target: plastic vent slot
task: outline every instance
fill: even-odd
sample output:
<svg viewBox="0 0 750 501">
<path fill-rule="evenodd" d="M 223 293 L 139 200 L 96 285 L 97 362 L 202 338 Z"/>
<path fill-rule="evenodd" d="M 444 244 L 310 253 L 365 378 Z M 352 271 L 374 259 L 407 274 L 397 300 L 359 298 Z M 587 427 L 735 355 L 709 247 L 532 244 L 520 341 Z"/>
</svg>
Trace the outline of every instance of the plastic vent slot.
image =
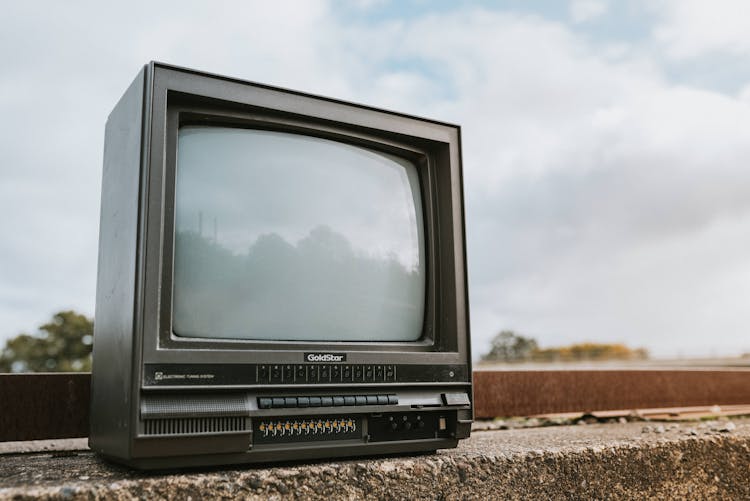
<svg viewBox="0 0 750 501">
<path fill-rule="evenodd" d="M 148 420 L 175 418 L 248 416 L 251 409 L 248 399 L 244 394 L 230 394 L 208 395 L 142 395 L 141 400 L 141 418 Z"/>
<path fill-rule="evenodd" d="M 247 418 L 243 417 L 202 417 L 200 418 L 178 418 L 150 419 L 144 421 L 144 431 L 145 435 L 178 435 L 213 434 L 248 431 Z"/>
</svg>

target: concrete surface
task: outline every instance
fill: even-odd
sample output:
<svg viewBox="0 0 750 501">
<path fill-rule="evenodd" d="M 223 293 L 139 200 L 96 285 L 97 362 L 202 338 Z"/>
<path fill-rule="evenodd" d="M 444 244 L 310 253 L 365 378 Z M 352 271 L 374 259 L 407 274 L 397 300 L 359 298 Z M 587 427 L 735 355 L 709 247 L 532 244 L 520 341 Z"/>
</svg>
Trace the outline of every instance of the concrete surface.
<svg viewBox="0 0 750 501">
<path fill-rule="evenodd" d="M 88 449 L 88 438 L 75 438 L 73 439 L 38 440 L 28 441 L 22 441 L 0 442 L 0 458 L 4 454 L 10 454 L 38 452 L 84 451 Z"/>
<path fill-rule="evenodd" d="M 289 499 L 588 499 L 750 499 L 750 418 L 725 421 L 676 423 L 638 422 L 560 426 L 476 432 L 457 449 L 424 456 L 338 461 L 268 467 L 243 467 L 163 473 L 139 473 L 105 463 L 88 451 L 70 451 L 0 454 L 0 499 L 158 499 L 162 498 Z"/>
</svg>

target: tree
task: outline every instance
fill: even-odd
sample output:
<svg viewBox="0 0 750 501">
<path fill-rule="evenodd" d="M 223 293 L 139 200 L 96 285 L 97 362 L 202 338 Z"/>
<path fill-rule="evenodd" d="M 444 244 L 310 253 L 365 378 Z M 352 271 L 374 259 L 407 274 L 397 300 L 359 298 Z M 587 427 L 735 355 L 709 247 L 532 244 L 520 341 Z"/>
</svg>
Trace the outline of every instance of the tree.
<svg viewBox="0 0 750 501">
<path fill-rule="evenodd" d="M 585 342 L 559 347 L 554 347 L 537 350 L 533 357 L 535 361 L 546 362 L 562 362 L 595 361 L 620 360 L 624 361 L 631 360 L 643 360 L 648 359 L 648 351 L 644 348 L 632 349 L 621 343 L 609 344 Z"/>
<path fill-rule="evenodd" d="M 7 341 L 0 355 L 0 372 L 46 372 L 89 371 L 91 367 L 91 355 L 93 339 L 93 321 L 85 316 L 72 311 L 62 311 L 55 314 L 50 322 L 41 326 L 38 333 L 34 335 L 21 334 Z"/>
<path fill-rule="evenodd" d="M 530 360 L 538 349 L 538 345 L 536 340 L 532 338 L 528 338 L 517 334 L 511 330 L 503 330 L 496 335 L 491 342 L 490 350 L 482 356 L 482 360 L 486 361 L 503 362 L 518 362 Z"/>
</svg>

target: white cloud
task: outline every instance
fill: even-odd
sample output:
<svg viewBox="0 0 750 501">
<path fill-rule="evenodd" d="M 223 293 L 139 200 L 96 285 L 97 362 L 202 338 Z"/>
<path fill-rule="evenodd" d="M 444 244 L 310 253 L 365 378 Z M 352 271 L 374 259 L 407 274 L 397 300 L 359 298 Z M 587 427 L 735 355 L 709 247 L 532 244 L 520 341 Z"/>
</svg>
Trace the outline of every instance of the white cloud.
<svg viewBox="0 0 750 501">
<path fill-rule="evenodd" d="M 738 97 L 741 101 L 745 103 L 750 104 L 750 84 L 748 84 L 740 90 Z"/>
<path fill-rule="evenodd" d="M 661 18 L 654 31 L 655 38 L 664 48 L 668 56 L 677 59 L 688 59 L 721 51 L 741 56 L 750 55 L 750 5 L 744 0 L 715 0 L 711 1 L 695 0 L 664 0 L 648 4 Z"/>
<path fill-rule="evenodd" d="M 650 346 L 659 354 L 706 353 L 709 347 L 744 346 L 747 323 L 741 307 L 750 290 L 750 280 L 735 279 L 727 286 L 730 271 L 748 269 L 745 255 L 722 252 L 724 245 L 735 250 L 745 246 L 744 235 L 710 230 L 729 226 L 737 231 L 750 222 L 750 202 L 743 187 L 750 183 L 745 160 L 750 154 L 750 107 L 729 96 L 668 84 L 651 60 L 632 57 L 614 61 L 561 26 L 535 18 L 476 11 L 424 18 L 406 26 L 392 43 L 409 56 L 430 63 L 453 91 L 452 99 L 437 99 L 434 108 L 439 115 L 463 125 L 464 136 L 474 344 L 480 351 L 494 331 L 508 327 L 531 333 L 547 344 L 588 339 Z M 722 323 L 720 336 L 706 335 L 711 322 Z"/>
<path fill-rule="evenodd" d="M 603 0 L 571 0 L 569 6 L 569 11 L 571 19 L 574 23 L 585 23 L 597 18 L 604 14 L 608 9 L 608 4 Z"/>
</svg>

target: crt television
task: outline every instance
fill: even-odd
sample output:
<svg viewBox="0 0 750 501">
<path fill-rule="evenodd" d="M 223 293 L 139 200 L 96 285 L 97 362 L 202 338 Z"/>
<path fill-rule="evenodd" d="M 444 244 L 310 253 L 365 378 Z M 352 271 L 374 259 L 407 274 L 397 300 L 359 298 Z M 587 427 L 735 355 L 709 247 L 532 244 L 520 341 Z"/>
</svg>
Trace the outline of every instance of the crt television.
<svg viewBox="0 0 750 501">
<path fill-rule="evenodd" d="M 108 117 L 105 138 L 92 379 L 90 448 L 111 459 L 139 468 L 161 468 L 433 451 L 452 447 L 469 435 L 472 418 L 472 388 L 459 126 L 153 62 L 143 68 Z"/>
</svg>

